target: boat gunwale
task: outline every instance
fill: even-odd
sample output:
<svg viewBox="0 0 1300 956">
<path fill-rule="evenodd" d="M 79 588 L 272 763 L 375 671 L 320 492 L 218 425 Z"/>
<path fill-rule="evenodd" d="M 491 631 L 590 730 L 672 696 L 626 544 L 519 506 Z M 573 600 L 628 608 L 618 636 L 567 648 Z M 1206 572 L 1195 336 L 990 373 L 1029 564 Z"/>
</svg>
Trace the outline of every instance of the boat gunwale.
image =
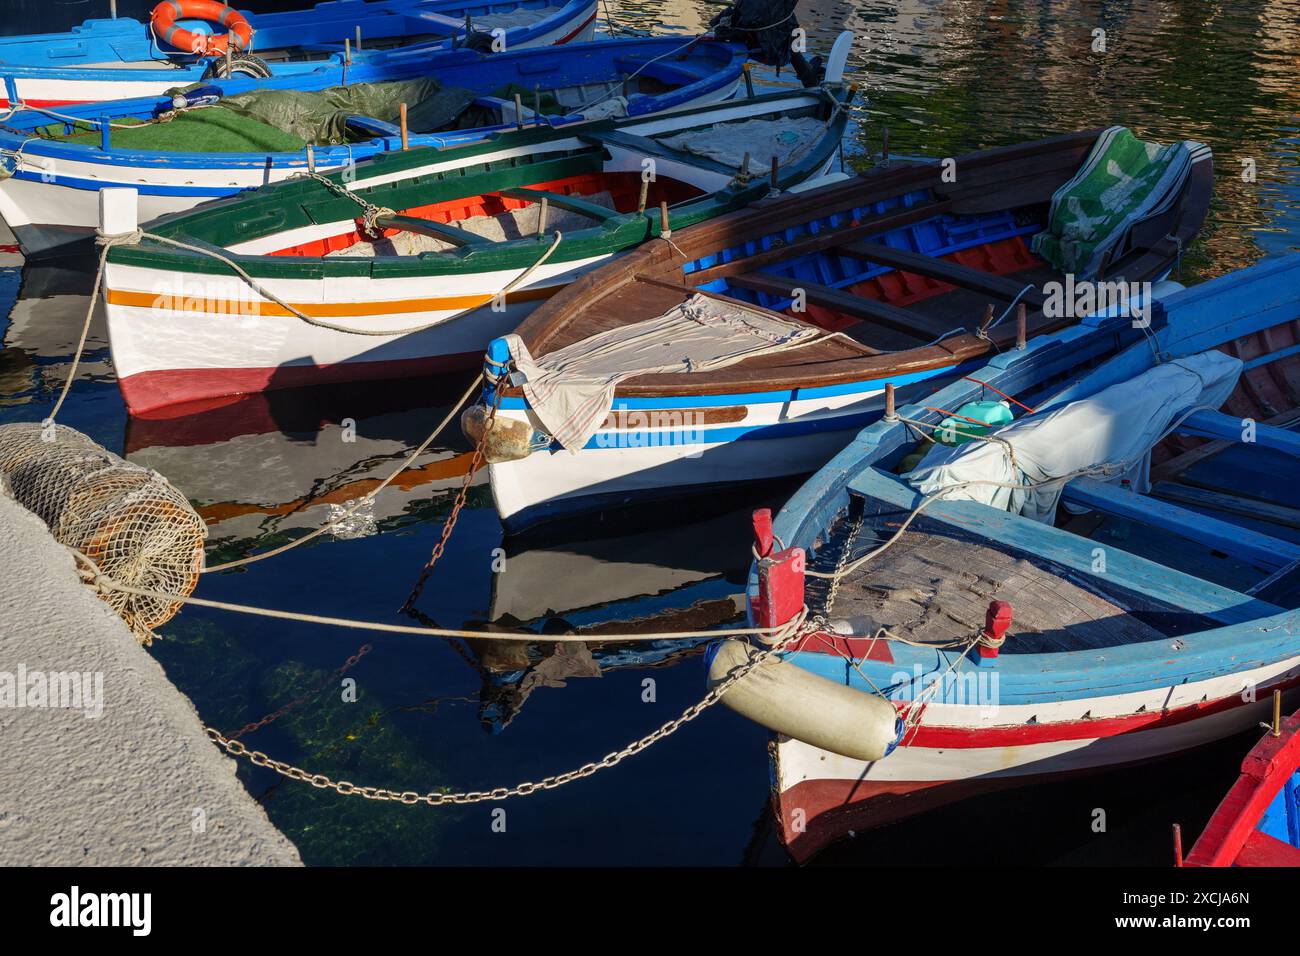
<svg viewBox="0 0 1300 956">
<path fill-rule="evenodd" d="M 186 169 L 265 169 L 269 161 L 273 168 L 307 168 L 306 150 L 224 152 L 156 151 L 120 148 L 105 150 L 95 144 L 29 137 L 34 129 L 63 122 L 32 107 L 33 116 L 21 122 L 11 119 L 0 131 L 0 150 L 21 143 L 23 153 L 114 168 L 135 166 Z M 674 110 L 673 102 L 686 102 L 738 83 L 747 54 L 740 45 L 702 36 L 686 55 L 702 48 L 711 54 L 702 60 L 717 62 L 717 69 L 696 81 L 650 97 L 666 104 L 653 110 L 630 113 L 627 119 L 639 119 Z M 437 68 L 471 68 L 491 63 L 491 56 L 462 48 L 437 55 L 452 58 L 449 63 L 405 63 L 400 71 L 384 70 L 374 61 L 352 65 L 352 85 L 406 80 L 434 75 Z M 215 82 L 227 96 L 252 92 L 279 91 L 319 92 L 339 85 L 327 74 L 304 86 L 303 79 L 316 73 L 337 73 L 337 66 L 325 65 L 317 72 L 275 77 L 268 81 L 235 79 Z M 160 97 L 139 97 L 60 107 L 58 113 L 92 124 L 104 117 L 115 119 L 151 115 L 167 99 Z M 380 153 L 397 151 L 401 137 L 380 136 L 355 143 L 312 147 L 317 164 L 354 162 L 356 152 Z M 630 44 L 652 49 L 671 46 L 677 37 L 638 37 L 619 40 L 602 40 L 576 45 L 563 52 L 587 47 L 589 52 L 599 53 Z M 514 131 L 503 125 L 474 129 L 411 134 L 414 141 L 442 136 L 455 140 L 470 134 Z M 561 53 L 555 46 L 522 48 L 509 54 L 513 63 Z M 564 122 L 546 125 L 550 130 L 580 123 L 575 112 L 557 118 Z M 427 143 L 434 148 L 452 148 L 469 144 L 455 142 L 449 144 Z"/>
<path fill-rule="evenodd" d="M 227 247 L 213 247 L 257 278 L 292 279 L 359 276 L 384 277 L 454 275 L 529 267 L 552 240 L 549 235 L 465 246 L 444 252 L 377 258 L 268 255 L 230 252 Z M 576 146 L 565 155 L 518 165 L 513 156 L 491 161 L 479 175 L 499 179 L 511 170 L 526 173 L 522 178 L 546 182 L 535 174 L 535 166 L 602 154 L 600 143 L 580 141 L 629 125 L 659 122 L 663 117 L 657 114 L 628 120 L 587 123 L 572 130 L 531 127 L 444 149 L 433 147 L 382 153 L 366 161 L 367 179 L 391 176 L 446 158 L 460 165 L 430 175 L 468 179 L 460 170 L 474 165 L 473 156 L 519 149 L 541 142 L 574 141 Z M 296 177 L 239 193 L 195 209 L 160 218 L 149 224 L 150 231 L 169 238 L 209 245 L 186 231 L 197 223 L 216 229 L 223 222 L 283 209 L 286 205 L 348 202 L 343 196 L 327 196 L 324 186 L 311 178 Z M 630 248 L 660 234 L 659 210 L 627 213 L 618 227 L 636 232 L 610 248 L 609 236 L 616 219 L 566 234 L 554 262 L 574 261 Z M 144 239 L 139 243 L 113 246 L 108 253 L 109 264 L 175 273 L 229 275 L 229 267 L 211 257 Z M 738 189 L 735 182 L 673 206 L 670 212 L 675 226 L 703 221 L 745 206 L 768 192 L 767 179 L 758 179 Z M 842 107 L 852 95 L 848 89 L 819 87 L 760 94 L 752 99 L 728 101 L 668 114 L 677 120 L 695 117 L 705 126 L 708 113 L 799 100 L 805 101 L 790 109 L 830 109 L 827 99 Z M 847 113 L 840 107 L 811 151 L 784 170 L 784 182 L 801 183 L 832 160 L 847 124 Z M 392 181 L 350 190 L 368 201 L 378 198 L 370 190 L 389 188 Z M 282 222 L 263 233 L 240 235 L 239 244 L 285 231 Z M 332 182 L 342 186 L 345 169 L 322 174 Z M 706 164 L 682 152 L 679 160 L 702 169 Z M 509 183 L 501 189 L 529 183 Z M 463 195 L 484 195 L 482 190 Z"/>
</svg>

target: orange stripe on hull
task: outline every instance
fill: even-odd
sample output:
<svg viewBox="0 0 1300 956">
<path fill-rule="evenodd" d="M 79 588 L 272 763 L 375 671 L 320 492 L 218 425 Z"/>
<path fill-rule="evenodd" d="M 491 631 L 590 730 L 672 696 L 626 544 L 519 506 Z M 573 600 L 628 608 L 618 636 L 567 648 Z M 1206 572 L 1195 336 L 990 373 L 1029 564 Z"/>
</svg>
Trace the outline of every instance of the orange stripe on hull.
<svg viewBox="0 0 1300 956">
<path fill-rule="evenodd" d="M 293 317 L 293 313 L 274 303 L 263 301 L 235 301 L 194 296 L 172 296 L 124 290 L 108 289 L 105 300 L 112 305 L 242 317 L 254 316 Z M 459 296 L 371 302 L 317 303 L 289 303 L 295 308 L 313 318 L 334 318 L 388 315 L 437 311 L 463 311 L 489 304 L 495 296 L 488 294 L 471 294 Z M 534 301 L 546 299 L 559 292 L 563 285 L 511 291 L 505 298 L 507 303 Z"/>
</svg>

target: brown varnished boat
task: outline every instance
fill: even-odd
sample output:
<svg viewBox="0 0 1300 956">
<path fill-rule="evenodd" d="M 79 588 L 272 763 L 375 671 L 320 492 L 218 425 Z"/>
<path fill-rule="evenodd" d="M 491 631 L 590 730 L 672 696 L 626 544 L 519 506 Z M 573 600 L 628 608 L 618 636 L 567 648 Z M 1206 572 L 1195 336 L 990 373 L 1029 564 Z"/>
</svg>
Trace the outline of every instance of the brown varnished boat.
<svg viewBox="0 0 1300 956">
<path fill-rule="evenodd" d="M 1117 139 L 1115 128 L 1075 133 L 958 156 L 941 162 L 895 161 L 807 192 L 768 198 L 745 210 L 672 234 L 579 279 L 528 318 L 516 332 L 523 346 L 539 363 L 563 349 L 703 298 L 827 333 L 795 349 L 772 351 L 705 372 L 664 371 L 629 376 L 618 385 L 612 412 L 587 445 L 562 456 L 517 383 L 504 387 L 498 416 L 533 428 L 526 455 L 491 465 L 494 495 L 506 527 L 516 531 L 556 516 L 753 478 L 776 477 L 813 471 L 881 412 L 886 383 L 910 398 L 977 368 L 990 353 L 1075 323 L 1100 305 L 1135 312 L 1135 336 L 1151 315 L 1150 302 L 1204 221 L 1213 185 L 1209 150 L 1197 143 L 1178 144 L 1183 172 L 1133 202 L 1117 240 L 1063 265 L 1035 252 L 1037 235 L 1061 250 L 1059 211 L 1071 203 L 1065 194 Z M 498 362 L 510 354 L 500 339 L 489 354 Z"/>
</svg>

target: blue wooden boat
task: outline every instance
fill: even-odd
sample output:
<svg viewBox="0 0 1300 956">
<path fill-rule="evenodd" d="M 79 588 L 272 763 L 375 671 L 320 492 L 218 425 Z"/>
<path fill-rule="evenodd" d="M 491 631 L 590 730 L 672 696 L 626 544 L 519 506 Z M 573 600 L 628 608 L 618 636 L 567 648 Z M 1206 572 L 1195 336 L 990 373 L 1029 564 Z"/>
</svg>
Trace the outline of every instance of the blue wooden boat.
<svg viewBox="0 0 1300 956">
<path fill-rule="evenodd" d="M 1146 329 L 1121 316 L 1101 317 L 998 355 L 983 368 L 869 426 L 793 496 L 774 522 L 756 515 L 757 560 L 748 584 L 751 617 L 758 626 L 780 626 L 807 604 L 815 623 L 752 688 L 739 684 L 722 699 L 777 732 L 771 751 L 775 806 L 787 847 L 801 860 L 840 835 L 986 791 L 1149 760 L 1242 732 L 1265 716 L 1273 689 L 1295 700 L 1300 682 L 1300 516 L 1294 490 L 1300 482 L 1300 254 L 1271 260 L 1162 299 Z M 715 680 L 754 651 L 748 644 L 726 642 L 712 661 Z M 1019 420 L 990 432 L 978 409 L 990 400 L 1008 403 Z"/>
<path fill-rule="evenodd" d="M 1275 698 L 1276 712 L 1266 734 L 1244 759 L 1239 777 L 1215 811 L 1189 855 L 1177 861 L 1179 865 L 1212 867 L 1239 866 L 1300 867 L 1300 711 L 1283 719 L 1280 696 Z"/>
<path fill-rule="evenodd" d="M 468 42 L 467 23 L 480 35 L 499 29 L 506 51 L 592 38 L 596 13 L 596 0 L 507 0 L 485 3 L 456 0 L 331 0 L 290 12 L 262 14 L 242 13 L 254 32 L 250 51 L 231 57 L 229 63 L 168 45 L 148 24 L 131 18 L 91 19 L 67 32 L 0 38 L 0 112 L 20 102 L 32 108 L 56 108 L 72 104 L 163 94 L 167 90 L 203 80 L 228 69 L 257 77 L 307 75 L 325 66 L 342 70 L 346 59 L 357 65 L 384 58 L 395 47 L 418 47 L 425 56 Z M 184 22 L 198 32 L 204 30 L 196 20 Z"/>
<path fill-rule="evenodd" d="M 0 212 L 28 257 L 68 253 L 89 240 L 98 221 L 98 191 L 109 186 L 127 186 L 139 192 L 141 222 L 314 169 L 322 171 L 352 165 L 404 145 L 446 147 L 478 140 L 521 124 L 559 127 L 600 118 L 636 117 L 718 103 L 734 95 L 747 54 L 742 47 L 706 38 L 671 37 L 610 40 L 488 54 L 465 49 L 430 55 L 405 49 L 344 70 L 330 63 L 310 73 L 262 80 L 239 78 L 214 82 L 188 94 L 185 102 L 205 103 L 252 92 L 323 91 L 332 97 L 345 80 L 350 91 L 361 85 L 389 83 L 394 90 L 431 76 L 439 85 L 429 98 L 439 102 L 404 142 L 394 102 L 388 115 L 350 117 L 342 137 L 333 126 L 308 149 L 254 148 L 297 145 L 288 137 L 273 137 L 276 125 L 264 120 L 239 141 L 211 143 L 210 130 L 226 130 L 232 114 L 225 109 L 174 111 L 172 98 L 149 97 L 62 108 L 56 121 L 44 111 L 22 110 L 0 129 Z M 124 130 L 125 123 L 154 123 L 149 128 Z M 141 133 L 155 137 L 144 145 L 132 145 Z"/>
</svg>

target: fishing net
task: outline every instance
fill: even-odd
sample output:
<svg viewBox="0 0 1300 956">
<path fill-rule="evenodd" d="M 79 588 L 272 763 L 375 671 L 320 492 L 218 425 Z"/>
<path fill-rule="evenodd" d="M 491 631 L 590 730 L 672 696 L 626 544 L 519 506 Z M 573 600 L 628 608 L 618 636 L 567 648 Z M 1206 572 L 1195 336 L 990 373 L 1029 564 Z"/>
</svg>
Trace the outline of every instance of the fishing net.
<svg viewBox="0 0 1300 956">
<path fill-rule="evenodd" d="M 185 497 L 157 472 L 129 463 L 73 429 L 57 425 L 48 428 L 36 422 L 0 425 L 0 488 L 46 523 L 57 541 L 86 555 L 114 582 L 183 598 L 194 591 L 202 566 L 207 528 Z M 151 643 L 154 629 L 168 621 L 181 607 L 181 601 L 136 595 L 116 590 L 103 590 L 100 596 L 118 613 L 145 645 Z"/>
</svg>

